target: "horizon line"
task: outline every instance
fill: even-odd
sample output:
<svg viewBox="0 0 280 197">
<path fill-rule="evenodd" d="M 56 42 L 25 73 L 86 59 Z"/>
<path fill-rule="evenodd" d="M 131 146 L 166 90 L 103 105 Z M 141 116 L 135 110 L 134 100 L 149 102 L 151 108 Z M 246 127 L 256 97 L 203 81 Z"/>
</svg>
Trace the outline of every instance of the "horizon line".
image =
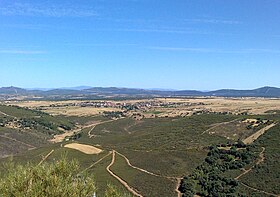
<svg viewBox="0 0 280 197">
<path fill-rule="evenodd" d="M 37 90 L 41 91 L 58 90 L 64 90 L 66 89 L 71 90 L 75 90 L 79 91 L 93 88 L 110 88 L 129 89 L 147 90 L 156 91 L 194 91 L 207 92 L 219 90 L 253 90 L 263 88 L 280 88 L 280 87 L 276 86 L 271 86 L 267 85 L 261 86 L 254 88 L 248 88 L 244 89 L 238 88 L 218 88 L 205 90 L 199 89 L 186 88 L 182 89 L 170 88 L 141 88 L 133 87 L 113 86 L 91 86 L 85 85 L 75 86 L 55 87 L 51 88 L 45 87 L 24 87 L 16 86 L 10 85 L 12 86 L 1 86 L 0 89 L 3 88 L 19 88 L 27 90 Z M 82 89 L 77 89 L 77 88 L 81 88 Z"/>
</svg>

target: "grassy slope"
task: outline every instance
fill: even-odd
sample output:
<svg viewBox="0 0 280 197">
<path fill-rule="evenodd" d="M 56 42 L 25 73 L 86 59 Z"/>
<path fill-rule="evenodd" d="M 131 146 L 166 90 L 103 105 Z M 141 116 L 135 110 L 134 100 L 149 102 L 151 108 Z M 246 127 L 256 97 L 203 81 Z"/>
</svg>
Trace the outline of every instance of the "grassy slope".
<svg viewBox="0 0 280 197">
<path fill-rule="evenodd" d="M 177 175 L 187 174 L 201 162 L 204 158 L 206 153 L 202 147 L 212 144 L 224 142 L 227 139 L 217 136 L 204 134 L 203 136 L 199 135 L 212 124 L 230 120 L 237 117 L 204 115 L 205 116 L 195 116 L 188 118 L 182 118 L 174 120 L 162 118 L 163 119 L 148 119 L 143 121 L 137 122 L 133 120 L 125 119 L 97 126 L 92 132 L 100 136 L 92 140 L 93 143 L 100 144 L 109 149 L 115 149 L 125 154 L 130 159 L 131 163 L 137 166 L 159 174 L 170 175 Z M 278 183 L 278 177 L 276 177 L 279 173 L 272 175 L 273 185 Z M 265 118 L 277 120 L 279 117 L 275 116 L 261 116 Z M 242 190 L 243 186 L 240 186 L 241 191 L 251 192 L 250 194 L 259 194 L 261 193 L 246 190 Z M 279 167 L 275 159 L 272 159 L 274 164 Z M 258 176 L 254 176 L 256 180 L 260 180 Z M 271 150 L 275 154 L 276 150 Z M 266 184 L 271 181 L 267 180 Z M 192 150 L 188 148 L 192 146 Z"/>
<path fill-rule="evenodd" d="M 70 128 L 74 126 L 67 118 L 63 117 L 55 117 L 45 113 L 38 111 L 20 107 L 16 106 L 12 106 L 0 105 L 0 111 L 9 115 L 8 118 L 12 118 L 15 117 L 18 119 L 25 119 L 29 121 L 34 121 L 38 123 L 38 127 L 35 129 L 41 132 L 43 132 L 44 128 L 44 126 L 49 125 L 57 132 L 61 132 L 58 129 L 59 126 L 66 126 Z"/>
<path fill-rule="evenodd" d="M 111 119 L 105 117 L 101 115 L 89 116 L 68 116 L 58 115 L 60 116 L 55 116 L 57 117 L 69 120 L 69 121 L 83 125 L 87 124 L 91 122 L 98 121 L 106 121 Z"/>
<path fill-rule="evenodd" d="M 62 155 L 66 155 L 70 159 L 77 159 L 81 165 L 81 169 L 86 169 L 92 164 L 97 161 L 104 156 L 108 154 L 108 151 L 104 151 L 97 155 L 89 155 L 79 152 L 79 151 L 66 148 L 62 147 L 66 143 L 57 144 L 50 144 L 49 146 L 45 147 L 38 148 L 13 157 L 10 157 L 0 160 L 0 171 L 5 171 L 4 164 L 7 162 L 12 160 L 13 162 L 18 163 L 25 164 L 23 163 L 31 162 L 36 164 L 40 162 L 52 149 L 56 150 L 47 158 L 46 162 L 51 162 L 59 159 Z M 96 181 L 97 191 L 98 196 L 103 196 L 108 184 L 112 184 L 116 186 L 120 191 L 126 191 L 126 189 L 106 171 L 106 167 L 110 164 L 111 160 L 111 154 L 99 163 L 92 167 L 87 170 L 88 175 L 94 177 L 95 181 Z"/>
<path fill-rule="evenodd" d="M 280 194 L 280 190 L 279 186 L 280 180 L 280 163 L 279 159 L 280 155 L 280 126 L 279 124 L 269 130 L 255 142 L 256 146 L 261 147 L 265 147 L 265 158 L 264 162 L 258 165 L 249 173 L 241 178 L 241 181 L 252 187 L 269 192 L 276 194 Z"/>
<path fill-rule="evenodd" d="M 20 153 L 25 152 L 31 148 L 44 146 L 48 145 L 47 139 L 51 138 L 50 137 L 50 136 L 32 129 L 33 130 L 14 129 L 10 128 L 0 127 L 0 156 L 2 157 L 6 155 L 16 154 Z"/>
<path fill-rule="evenodd" d="M 207 151 L 203 148 L 211 144 L 221 143 L 227 141 L 225 138 L 219 136 L 206 134 L 201 135 L 202 132 L 211 127 L 211 124 L 228 121 L 239 118 L 235 116 L 213 115 L 200 115 L 184 118 L 168 118 L 146 119 L 140 121 L 136 121 L 128 118 L 106 123 L 96 126 L 92 133 L 98 136 L 90 139 L 86 136 L 89 128 L 84 130 L 82 138 L 78 140 L 79 142 L 93 145 L 100 144 L 106 151 L 98 156 L 89 156 L 74 150 L 65 149 L 60 147 L 60 143 L 49 147 L 45 147 L 30 151 L 25 154 L 15 157 L 14 160 L 23 162 L 30 160 L 37 162 L 52 149 L 57 150 L 50 157 L 48 161 L 58 158 L 62 152 L 67 151 L 69 157 L 76 158 L 80 161 L 83 168 L 87 167 L 108 151 L 114 149 L 126 155 L 132 164 L 158 174 L 174 176 L 181 176 L 190 173 L 192 169 L 199 165 L 205 157 Z M 156 177 L 151 177 L 128 167 L 122 158 L 117 156 L 117 163 L 112 167 L 120 177 L 121 176 L 131 184 L 136 186 L 139 185 L 141 191 L 147 190 L 151 194 L 158 191 L 173 192 L 174 188 L 174 183 L 166 183 Z M 109 181 L 121 188 L 121 184 L 117 181 L 106 172 L 106 167 L 110 162 L 112 158 L 108 157 L 107 158 L 88 171 L 88 172 L 96 177 L 97 186 L 100 188 L 99 191 L 102 195 Z M 142 177 L 138 179 L 133 178 L 137 176 Z M 275 119 L 279 117 L 269 116 Z M 86 121 L 79 118 L 81 122 Z M 276 151 L 271 149 L 271 152 Z M 152 185 L 156 183 L 155 187 Z"/>
<path fill-rule="evenodd" d="M 0 156 L 4 156 L 24 152 L 31 148 L 35 147 L 39 147 L 44 146 L 49 144 L 47 140 L 51 138 L 51 134 L 62 133 L 57 127 L 73 128 L 74 124 L 65 117 L 54 117 L 48 114 L 39 111 L 13 106 L 0 105 L 0 111 L 2 112 L 0 118 L 0 122 L 12 122 L 22 126 L 19 128 L 12 128 L 5 126 L 0 126 Z"/>
<path fill-rule="evenodd" d="M 279 125 L 269 130 L 254 143 L 254 148 L 251 150 L 254 151 L 257 158 L 262 149 L 261 147 L 265 147 L 266 149 L 264 153 L 265 155 L 265 161 L 259 165 L 255 166 L 255 162 L 245 167 L 248 169 L 254 167 L 252 171 L 242 177 L 240 181 L 254 188 L 268 192 L 276 194 L 280 194 L 278 184 L 280 181 L 279 171 L 280 167 L 279 156 L 280 156 L 279 135 L 280 127 Z M 262 192 L 252 190 L 240 184 L 238 188 L 240 193 L 242 193 L 248 196 L 264 197 L 269 195 Z M 267 115 L 251 116 L 251 118 L 260 118 L 272 120 L 279 122 L 280 118 L 280 114 L 275 114 L 271 115 Z M 242 170 L 233 170 L 223 174 L 228 177 L 235 178 L 243 172 Z"/>
<path fill-rule="evenodd" d="M 130 119 L 123 119 L 96 126 L 93 133 L 102 137 L 97 137 L 92 140 L 94 142 L 99 143 L 107 147 L 119 149 L 140 150 L 146 151 L 157 150 L 179 150 L 184 151 L 192 147 L 195 148 L 207 146 L 207 145 L 225 140 L 225 138 L 217 136 L 211 136 L 206 134 L 202 136 L 201 133 L 210 127 L 210 125 L 218 122 L 222 122 L 234 119 L 234 117 L 217 115 L 200 115 L 191 117 L 175 119 L 168 118 L 146 119 L 142 121 L 137 121 Z"/>
<path fill-rule="evenodd" d="M 124 180 L 131 186 L 134 188 L 144 196 L 176 196 L 175 188 L 176 184 L 176 183 L 172 181 L 165 178 L 153 176 L 139 171 L 128 166 L 126 162 L 121 156 L 117 155 L 116 154 L 116 158 L 115 163 L 112 168 L 112 171 Z"/>
<path fill-rule="evenodd" d="M 235 116 L 209 115 L 203 115 L 191 117 L 170 119 L 172 118 L 145 119 L 140 121 L 136 121 L 132 119 L 121 119 L 117 121 L 106 123 L 96 126 L 92 132 L 98 136 L 89 140 L 87 136 L 88 128 L 83 133 L 83 137 L 77 141 L 93 144 L 99 144 L 105 149 L 109 150 L 114 149 L 126 155 L 130 160 L 132 164 L 155 173 L 168 176 L 176 176 L 180 177 L 190 172 L 194 168 L 202 162 L 205 157 L 207 152 L 203 147 L 220 142 L 226 142 L 225 138 L 217 136 L 211 136 L 207 134 L 201 135 L 202 132 L 210 127 L 209 125 L 216 123 L 232 120 L 236 118 Z M 157 191 L 174 191 L 174 183 L 170 184 L 172 185 L 160 184 L 155 188 L 150 188 L 151 186 L 146 185 L 150 192 Z M 137 185 L 148 183 L 149 181 L 138 179 Z M 128 172 L 121 175 L 127 180 Z M 147 176 L 147 178 L 152 180 L 156 177 Z M 124 169 L 131 171 L 136 171 L 133 169 L 127 169 L 127 167 Z M 131 181 L 128 183 L 135 184 L 135 180 Z"/>
<path fill-rule="evenodd" d="M 88 170 L 88 173 L 94 176 L 95 180 L 96 180 L 97 190 L 97 195 L 99 196 L 103 196 L 108 184 L 111 184 L 117 186 L 118 189 L 122 191 L 127 193 L 127 190 L 113 177 L 106 171 L 106 167 L 111 163 L 111 157 L 113 156 L 109 155 L 111 156 L 107 157 L 99 163 Z"/>
<path fill-rule="evenodd" d="M 120 152 L 130 159 L 131 164 L 136 165 L 134 166 L 140 167 L 147 170 L 159 175 L 170 176 L 181 177 L 191 172 L 197 165 L 201 163 L 206 156 L 206 152 L 203 150 L 199 150 L 191 149 L 193 150 L 181 151 L 154 151 L 150 152 L 140 151 L 130 151 L 128 150 Z"/>
</svg>

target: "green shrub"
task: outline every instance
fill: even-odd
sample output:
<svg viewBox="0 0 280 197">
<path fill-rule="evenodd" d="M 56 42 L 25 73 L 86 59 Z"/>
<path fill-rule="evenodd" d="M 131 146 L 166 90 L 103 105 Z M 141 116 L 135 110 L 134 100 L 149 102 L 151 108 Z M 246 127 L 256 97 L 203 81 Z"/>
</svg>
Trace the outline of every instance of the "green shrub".
<svg viewBox="0 0 280 197">
<path fill-rule="evenodd" d="M 64 156 L 61 160 L 50 163 L 44 163 L 40 165 L 29 164 L 25 165 L 15 165 L 14 163 L 10 163 L 6 164 L 6 172 L 1 174 L 0 185 L 0 195 L 7 197 L 32 197 L 36 196 L 45 197 L 52 197 L 56 196 L 63 197 L 74 196 L 81 197 L 85 197 L 89 196 L 92 197 L 96 189 L 94 181 L 91 177 L 85 175 L 80 174 L 80 168 L 79 164 L 75 161 L 67 161 Z"/>
<path fill-rule="evenodd" d="M 124 194 L 119 191 L 116 187 L 110 184 L 109 184 L 107 189 L 105 193 L 105 197 L 132 197 L 132 195 L 128 194 Z"/>
</svg>

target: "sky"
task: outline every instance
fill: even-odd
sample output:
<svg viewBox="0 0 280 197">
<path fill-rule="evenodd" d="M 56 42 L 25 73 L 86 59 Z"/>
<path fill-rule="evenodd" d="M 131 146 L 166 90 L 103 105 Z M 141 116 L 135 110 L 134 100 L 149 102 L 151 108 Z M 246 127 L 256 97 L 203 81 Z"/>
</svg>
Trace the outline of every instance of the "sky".
<svg viewBox="0 0 280 197">
<path fill-rule="evenodd" d="M 265 86 L 273 86 L 280 87 L 280 0 L 125 0 L 0 0 L 0 86 L 16 86 L 26 88 L 40 87 L 44 88 L 67 87 L 85 85 L 90 86 L 144 88 L 215 90 L 223 88 L 250 89 Z"/>
</svg>

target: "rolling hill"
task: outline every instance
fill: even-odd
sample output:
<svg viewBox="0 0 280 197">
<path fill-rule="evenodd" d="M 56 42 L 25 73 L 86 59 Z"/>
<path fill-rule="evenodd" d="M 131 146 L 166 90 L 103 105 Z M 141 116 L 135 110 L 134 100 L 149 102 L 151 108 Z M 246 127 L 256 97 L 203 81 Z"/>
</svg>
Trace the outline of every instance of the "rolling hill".
<svg viewBox="0 0 280 197">
<path fill-rule="evenodd" d="M 4 87 L 0 88 L 0 95 L 5 96 L 19 96 L 24 95 L 35 96 L 45 98 L 57 98 L 62 97 L 68 99 L 79 96 L 80 97 L 93 98 L 95 97 L 100 98 L 108 96 L 113 97 L 158 97 L 187 96 L 207 96 L 230 97 L 280 97 L 280 88 L 268 86 L 250 90 L 223 89 L 212 91 L 185 90 L 155 90 L 143 89 L 129 88 L 107 87 L 94 87 L 85 89 L 69 88 L 45 90 L 31 90 L 10 86 L 12 87 Z"/>
</svg>

